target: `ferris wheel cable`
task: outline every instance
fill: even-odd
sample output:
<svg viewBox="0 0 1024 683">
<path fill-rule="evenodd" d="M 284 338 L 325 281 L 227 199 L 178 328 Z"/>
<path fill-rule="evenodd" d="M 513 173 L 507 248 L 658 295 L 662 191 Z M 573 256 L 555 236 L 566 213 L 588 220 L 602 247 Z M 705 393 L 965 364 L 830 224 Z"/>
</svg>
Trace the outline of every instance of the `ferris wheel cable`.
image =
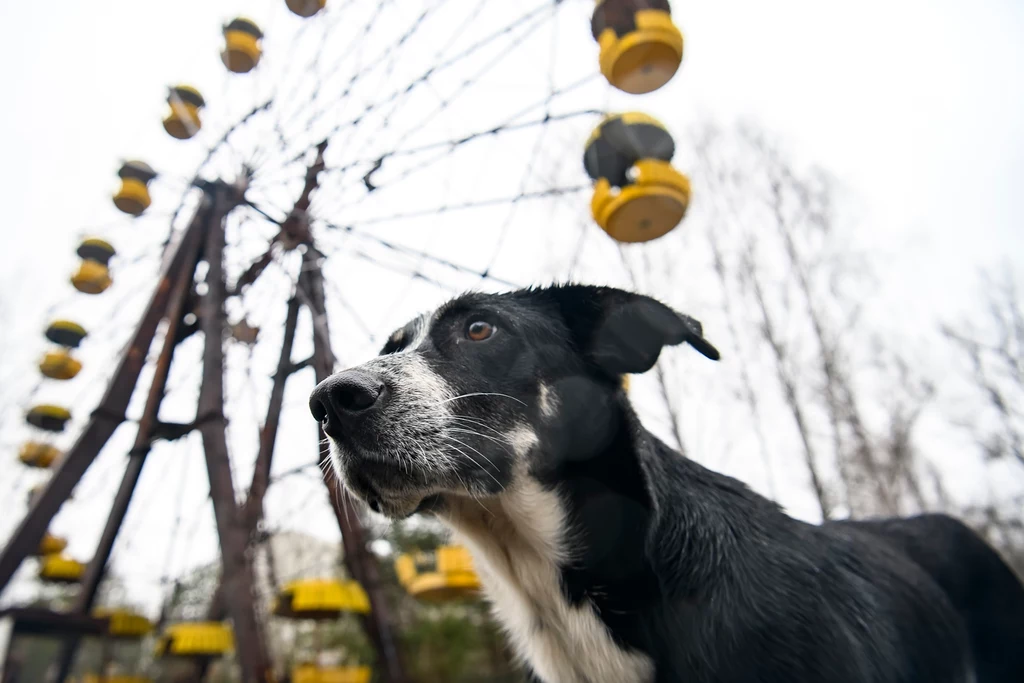
<svg viewBox="0 0 1024 683">
<path fill-rule="evenodd" d="M 425 21 L 430 12 L 437 9 L 440 3 L 423 12 L 419 18 L 397 42 L 392 45 L 386 50 L 387 60 L 378 59 L 371 62 L 372 66 L 365 71 L 353 73 L 345 89 L 337 99 L 341 101 L 341 107 L 337 107 L 332 100 L 328 100 L 325 107 L 313 113 L 306 120 L 306 127 L 310 128 L 319 123 L 319 119 L 328 112 L 335 111 L 339 116 L 346 111 L 349 100 L 349 96 L 356 82 L 373 71 L 375 67 L 381 63 L 385 64 L 384 74 L 377 79 L 377 87 L 373 98 L 379 98 L 380 88 L 387 81 L 393 70 L 403 46 L 406 42 L 417 30 L 420 24 Z M 448 44 L 458 39 L 465 28 L 464 24 L 456 30 L 451 37 Z M 358 118 L 362 119 L 375 109 L 372 104 L 362 112 Z M 407 96 L 413 89 L 408 88 L 402 91 L 402 97 Z M 400 104 L 400 100 L 395 100 L 391 112 Z M 423 79 L 422 83 L 427 83 L 427 79 Z M 387 113 L 385 120 L 391 115 Z"/>
<path fill-rule="evenodd" d="M 478 139 L 496 135 L 503 132 L 520 130 L 583 116 L 599 116 L 603 114 L 601 110 L 589 109 L 557 114 L 546 114 L 544 118 L 523 122 L 513 122 L 520 116 L 540 106 L 546 106 L 553 98 L 566 93 L 585 84 L 593 79 L 591 75 L 543 99 L 524 108 L 509 118 L 506 122 L 482 131 L 478 131 L 453 139 L 436 141 L 411 148 L 391 150 L 375 157 L 359 159 L 334 167 L 328 167 L 323 173 L 327 175 L 344 173 L 359 166 L 371 166 L 370 172 L 360 178 L 361 183 L 366 184 L 373 173 L 378 170 L 385 160 L 395 157 L 408 156 L 435 149 L 444 149 L 445 153 L 433 157 L 420 165 L 403 173 L 398 179 L 403 179 L 416 171 L 431 165 L 446 157 L 457 147 Z M 261 183 L 277 175 L 273 172 L 268 173 L 259 172 L 253 178 Z M 286 166 L 277 170 L 279 172 L 290 169 Z M 294 169 L 292 175 L 298 175 Z"/>
<path fill-rule="evenodd" d="M 345 226 L 329 225 L 331 227 L 374 242 L 388 249 L 402 254 L 421 257 L 425 260 L 438 264 L 459 272 L 487 279 L 501 285 L 516 289 L 521 287 L 508 280 L 465 266 L 461 265 L 427 252 L 395 243 L 370 233 L 363 232 L 351 226 Z M 330 258 L 332 254 L 326 254 L 325 258 Z"/>
<path fill-rule="evenodd" d="M 190 459 L 186 458 L 184 463 L 180 469 L 181 474 L 179 479 L 178 492 L 176 497 L 177 505 L 175 516 L 172 522 L 171 532 L 163 564 L 164 572 L 161 577 L 161 581 L 169 578 L 169 574 L 168 570 L 171 566 L 174 552 L 178 542 L 178 535 L 182 526 L 185 494 L 185 490 L 188 480 L 188 472 Z"/>
<path fill-rule="evenodd" d="M 393 56 L 403 45 L 418 27 L 442 1 L 438 0 L 433 7 L 425 10 L 413 24 L 410 30 L 385 49 L 384 54 L 375 59 L 370 59 L 370 66 L 364 71 L 358 70 L 353 73 L 345 90 L 338 99 L 344 105 L 346 96 L 351 90 L 351 86 L 358 80 L 384 62 L 384 56 Z M 343 64 L 353 53 L 356 49 L 362 47 L 388 2 L 379 2 L 374 13 L 358 35 L 349 44 L 350 49 L 339 56 L 325 72 L 329 79 L 332 74 L 339 73 Z M 308 107 L 299 103 L 286 120 L 283 116 L 278 122 L 283 126 L 296 123 L 296 117 L 309 114 Z M 317 99 L 327 80 L 317 79 L 317 83 L 306 102 L 309 106 Z M 323 49 L 317 52 L 312 65 L 305 69 L 305 73 L 316 73 L 314 67 L 318 64 Z M 297 101 L 294 90 L 288 103 Z M 306 118 L 307 126 L 311 123 L 311 118 Z M 337 106 L 336 100 L 333 106 Z"/>
<path fill-rule="evenodd" d="M 333 296 L 337 299 L 338 303 L 349 313 L 349 315 L 367 336 L 371 342 L 376 343 L 377 339 L 375 335 L 353 306 L 347 300 L 342 293 L 338 284 L 331 278 L 325 277 L 324 280 L 327 284 L 329 293 L 333 292 Z"/>
<path fill-rule="evenodd" d="M 571 282 L 575 274 L 583 251 L 589 236 L 594 232 L 588 220 L 581 220 L 579 225 L 580 229 L 580 234 L 573 252 L 572 260 L 569 265 L 568 274 L 568 278 Z"/>
<path fill-rule="evenodd" d="M 290 77 L 295 69 L 299 70 L 299 76 L 305 76 L 314 72 L 310 65 L 309 61 L 302 61 L 296 58 L 296 53 L 299 47 L 308 43 L 303 35 L 299 35 L 295 40 L 291 41 L 289 54 L 284 60 L 285 70 L 275 84 L 272 96 L 276 99 L 280 98 L 287 104 L 299 100 L 297 96 L 301 83 L 300 78 Z M 322 28 L 319 48 L 314 51 L 313 65 L 319 64 L 319 60 L 327 44 L 328 37 L 333 35 L 333 29 L 345 18 L 343 5 L 326 14 L 321 13 L 310 21 L 304 21 L 299 34 L 315 28 Z M 286 93 L 279 92 L 280 84 L 289 82 L 292 84 L 292 89 Z M 378 2 L 378 14 L 386 2 Z M 327 72 L 331 73 L 339 68 L 341 64 L 334 64 L 334 69 Z M 280 115 L 275 119 L 280 121 Z"/>
<path fill-rule="evenodd" d="M 228 125 L 224 133 L 208 148 L 205 156 L 196 168 L 188 187 L 184 190 L 177 207 L 172 214 L 170 223 L 173 227 L 187 203 L 188 196 L 196 188 L 201 174 L 207 165 L 221 147 L 233 133 L 255 116 L 269 107 L 273 100 L 267 100 L 252 109 L 241 118 Z M 169 244 L 174 231 L 170 230 L 164 243 L 165 248 Z"/>
<path fill-rule="evenodd" d="M 418 77 L 412 81 L 404 88 L 394 91 L 383 100 L 379 100 L 370 104 L 354 119 L 341 122 L 334 127 L 325 137 L 331 137 L 347 127 L 357 124 L 364 119 L 366 115 L 392 102 L 402 96 L 407 94 L 419 84 L 425 81 L 438 72 L 442 71 L 468 57 L 478 50 L 516 29 L 524 23 L 546 10 L 550 10 L 550 6 L 545 4 L 537 7 L 516 19 L 510 24 L 478 41 L 453 57 L 439 64 L 431 66 Z M 297 155 L 289 157 L 288 161 L 300 161 L 305 149 Z"/>
<path fill-rule="evenodd" d="M 381 85 L 392 72 L 401 49 L 428 16 L 440 6 L 441 2 L 437 2 L 435 5 L 425 10 L 404 34 L 386 48 L 383 54 L 376 59 L 370 59 L 368 68 L 355 70 L 350 77 L 343 91 L 336 97 L 327 98 L 324 106 L 318 109 L 313 105 L 327 81 L 322 81 L 312 94 L 309 107 L 304 110 L 300 108 L 297 112 L 307 114 L 305 121 L 307 130 L 318 123 L 320 118 L 335 109 L 339 115 L 349 103 L 349 96 L 355 84 L 375 71 L 379 66 L 384 65 L 384 74 L 377 78 L 378 93 Z M 339 72 L 345 56 L 337 61 L 331 73 Z M 369 23 L 364 31 L 362 39 L 368 35 L 370 27 Z M 362 46 L 361 38 L 358 45 Z"/>
<path fill-rule="evenodd" d="M 454 212 L 504 204 L 515 204 L 526 201 L 582 192 L 592 188 L 588 185 L 577 185 L 566 187 L 551 188 L 530 192 L 525 192 L 512 196 L 492 198 L 451 205 L 443 205 L 424 209 L 381 216 L 374 216 L 366 218 L 361 218 L 356 221 L 361 228 L 370 225 Z M 343 227 L 327 221 L 323 221 L 327 227 L 337 229 Z M 342 228 L 348 230 L 348 225 Z"/>
<path fill-rule="evenodd" d="M 402 269 L 409 277 L 398 294 L 393 300 L 391 305 L 384 311 L 380 318 L 382 324 L 392 320 L 395 314 L 400 308 L 409 295 L 410 291 L 417 280 L 421 280 L 450 293 L 454 293 L 453 289 L 443 285 L 434 279 L 421 272 L 424 261 L 421 257 L 412 268 Z M 398 267 L 392 270 L 399 271 Z"/>
<path fill-rule="evenodd" d="M 297 106 L 286 118 L 283 111 L 279 111 L 277 107 L 272 107 L 273 127 L 278 145 L 277 153 L 283 153 L 288 146 L 287 137 L 284 132 L 284 128 L 292 124 L 297 116 L 308 113 L 322 86 L 318 80 L 314 69 L 307 67 L 302 69 L 301 78 L 292 79 L 293 83 L 292 89 L 287 96 L 283 98 L 285 107 L 294 102 Z M 328 73 L 334 73 L 339 71 L 342 64 L 355 49 L 361 48 L 373 25 L 386 3 L 378 3 L 376 12 L 364 27 L 361 35 L 349 43 L 350 50 L 344 53 Z M 306 79 L 312 79 L 315 84 L 309 97 L 303 98 L 298 97 L 299 88 Z M 314 57 L 314 63 L 318 63 L 322 48 Z M 275 93 L 272 98 L 275 102 L 279 99 Z M 324 39 L 329 35 L 329 31 L 324 31 Z M 269 155 L 269 147 L 264 147 L 265 151 Z M 344 96 L 338 99 L 344 100 Z"/>
<path fill-rule="evenodd" d="M 484 273 L 489 273 L 495 264 L 506 239 L 521 198 L 525 196 L 525 191 L 530 179 L 534 172 L 535 165 L 545 139 L 545 135 L 550 129 L 546 127 L 537 135 L 520 183 L 519 194 L 512 202 L 512 206 L 498 232 L 498 239 L 492 255 L 484 269 Z M 553 77 L 549 77 L 549 92 L 544 105 L 546 119 L 550 117 L 550 105 L 555 96 L 555 91 L 553 83 Z M 549 61 L 553 61 L 555 53 L 555 43 L 552 43 L 552 53 Z"/>
<path fill-rule="evenodd" d="M 20 468 L 14 475 L 14 476 L 6 480 L 10 483 L 6 488 L 6 494 L 2 499 L 6 501 L 13 500 L 23 488 L 25 482 L 30 473 L 26 468 Z M 4 517 L 11 523 L 11 529 L 13 529 L 16 519 L 14 515 L 9 514 Z M 6 539 L 10 531 L 5 527 L 3 537 Z"/>
<path fill-rule="evenodd" d="M 318 469 L 320 465 L 317 461 L 311 461 L 308 463 L 291 468 L 270 477 L 269 484 L 272 484 L 291 477 L 305 472 L 314 468 Z"/>
<path fill-rule="evenodd" d="M 319 498 L 314 495 L 307 495 L 301 497 L 298 503 L 293 505 L 282 513 L 275 516 L 275 525 L 283 529 L 285 523 L 295 518 L 302 513 L 306 512 Z M 321 485 L 321 492 L 327 493 Z"/>
<path fill-rule="evenodd" d="M 201 499 L 202 503 L 196 505 L 191 508 L 191 517 L 188 530 L 182 537 L 184 540 L 180 551 L 172 555 L 178 558 L 178 570 L 172 573 L 179 578 L 185 573 L 183 567 L 189 558 L 197 536 L 199 527 L 205 518 L 208 522 L 212 517 L 212 510 L 207 508 L 208 503 L 212 509 L 212 501 L 208 487 L 206 492 Z M 195 439 L 190 439 L 188 443 L 188 454 L 194 460 L 199 457 Z M 173 565 L 173 561 L 167 564 L 168 569 Z M 182 491 L 187 487 L 183 486 Z"/>
<path fill-rule="evenodd" d="M 451 149 L 429 158 L 414 166 L 408 167 L 385 183 L 377 180 L 372 180 L 374 190 L 390 186 L 418 172 L 428 168 L 451 154 Z M 530 125 L 545 125 L 552 120 L 558 120 L 572 118 L 576 116 L 599 114 L 599 111 L 591 110 L 585 110 L 577 112 L 573 112 L 564 116 L 552 117 L 547 121 L 542 120 L 529 122 L 518 128 L 524 128 Z M 493 135 L 492 131 L 500 132 L 512 129 L 514 124 L 510 124 L 507 128 L 500 126 L 496 129 L 480 132 L 469 137 L 469 141 L 484 138 Z M 340 197 L 332 207 L 338 210 L 349 208 L 365 200 L 372 192 L 368 191 L 355 202 L 351 202 L 342 205 Z M 372 168 L 370 172 L 359 181 L 366 185 L 368 176 L 372 178 Z M 544 100 L 530 105 L 529 110 L 544 104 Z M 327 169 L 324 173 L 330 173 L 335 169 Z M 343 196 L 343 192 L 339 192 L 339 196 Z M 564 93 L 564 89 L 559 94 Z"/>
<path fill-rule="evenodd" d="M 425 261 L 423 257 L 419 257 L 409 272 L 409 277 L 398 294 L 393 300 L 391 304 L 383 313 L 380 319 L 382 325 L 392 320 L 395 314 L 401 307 L 417 280 L 421 280 L 444 290 L 448 289 L 432 278 L 423 273 L 423 269 Z M 441 215 L 435 216 L 434 224 L 427 233 L 428 242 L 422 246 L 422 251 L 427 251 L 431 242 L 439 233 L 437 223 L 441 222 Z M 451 178 L 446 178 L 441 192 L 446 197 L 451 187 Z M 369 173 L 364 178 L 364 182 L 369 190 L 372 186 L 369 179 Z"/>
<path fill-rule="evenodd" d="M 413 155 L 438 149 L 445 149 L 449 152 L 457 147 L 479 139 L 497 135 L 504 132 L 523 130 L 536 126 L 541 127 L 551 123 L 586 116 L 600 116 L 604 112 L 594 109 L 586 109 L 560 114 L 546 114 L 543 118 L 515 123 L 505 123 L 485 130 L 473 132 L 454 139 L 436 141 L 409 148 L 391 150 L 374 159 L 363 158 L 342 165 L 325 169 L 324 175 L 342 173 L 364 165 L 374 165 L 392 158 Z M 530 105 L 529 110 L 551 101 L 550 95 L 541 102 Z M 443 157 L 432 157 L 432 163 Z"/>
<path fill-rule="evenodd" d="M 83 490 L 76 491 L 78 500 L 89 501 L 103 491 L 107 489 L 111 474 L 125 463 L 124 455 L 119 452 L 115 458 L 110 456 L 106 458 L 98 457 L 97 461 L 103 460 L 102 464 L 95 462 L 88 472 L 89 477 L 84 477 L 79 485 Z M 75 498 L 68 501 L 73 502 Z"/>
<path fill-rule="evenodd" d="M 405 131 L 396 143 L 397 147 L 410 135 L 412 131 L 423 127 L 444 111 L 484 75 L 512 54 L 517 46 L 530 37 L 534 29 L 546 21 L 546 17 L 541 16 L 535 24 L 528 26 L 528 30 L 514 40 L 494 58 L 487 62 L 468 78 L 464 79 L 457 89 L 446 98 L 441 100 L 441 104 Z M 377 130 L 362 136 L 364 141 L 359 153 L 389 125 L 390 118 L 401 105 L 404 98 L 408 97 L 413 90 L 415 85 L 428 84 L 429 79 L 423 79 L 400 92 L 399 97 L 392 100 L 390 111 L 384 115 Z"/>
<path fill-rule="evenodd" d="M 117 537 L 112 553 L 131 553 L 135 547 L 135 543 L 141 528 L 148 524 L 148 516 L 154 508 L 152 504 L 156 496 L 142 497 L 140 502 L 138 495 L 135 499 L 136 505 L 133 511 L 134 515 L 131 526 L 125 525 Z M 172 465 L 176 464 L 175 458 L 167 457 L 157 481 L 166 481 Z"/>
</svg>

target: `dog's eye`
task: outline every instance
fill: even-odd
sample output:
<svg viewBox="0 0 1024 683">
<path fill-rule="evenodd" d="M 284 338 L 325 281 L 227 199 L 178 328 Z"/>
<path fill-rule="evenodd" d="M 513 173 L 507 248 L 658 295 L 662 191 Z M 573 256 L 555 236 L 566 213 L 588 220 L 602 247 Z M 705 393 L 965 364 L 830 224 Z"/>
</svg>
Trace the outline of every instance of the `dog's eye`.
<svg viewBox="0 0 1024 683">
<path fill-rule="evenodd" d="M 466 331 L 466 335 L 469 340 L 476 341 L 483 341 L 491 337 L 495 330 L 494 326 L 487 322 L 478 320 L 468 324 Z"/>
</svg>

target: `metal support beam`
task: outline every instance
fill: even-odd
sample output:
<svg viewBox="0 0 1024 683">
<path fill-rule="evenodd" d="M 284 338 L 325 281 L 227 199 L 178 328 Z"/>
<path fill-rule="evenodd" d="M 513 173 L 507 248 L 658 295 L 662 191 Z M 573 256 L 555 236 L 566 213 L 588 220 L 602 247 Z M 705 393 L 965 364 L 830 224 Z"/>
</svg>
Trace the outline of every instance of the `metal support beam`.
<svg viewBox="0 0 1024 683">
<path fill-rule="evenodd" d="M 377 651 L 382 669 L 382 680 L 386 683 L 404 683 L 408 680 L 394 633 L 392 612 L 381 583 L 376 559 L 370 555 L 359 514 L 347 510 L 340 482 L 334 477 L 332 468 L 326 468 L 331 474 L 323 478 L 342 537 L 345 564 L 351 576 L 360 583 L 368 595 L 371 611 L 363 620 L 364 629 Z M 333 374 L 336 361 L 330 342 L 323 277 L 319 260 L 323 256 L 310 244 L 304 255 L 304 264 L 299 280 L 299 290 L 312 316 L 314 345 L 313 364 L 317 384 Z M 319 464 L 323 467 L 329 455 L 325 449 L 319 449 Z M 318 425 L 319 444 L 327 438 Z"/>
<path fill-rule="evenodd" d="M 184 232 L 164 271 L 125 353 L 121 357 L 104 395 L 78 439 L 58 463 L 51 479 L 35 500 L 0 555 L 0 594 L 4 590 L 23 559 L 34 552 L 52 519 L 115 430 L 125 419 L 125 413 L 159 323 L 165 313 L 175 275 L 202 236 L 201 224 L 193 221 Z"/>
<path fill-rule="evenodd" d="M 134 444 L 130 452 L 126 468 L 96 550 L 87 568 L 71 611 L 78 615 L 87 615 L 92 608 L 113 547 L 125 517 L 159 424 L 158 415 L 163 398 L 174 352 L 180 340 L 179 334 L 186 303 L 190 295 L 199 254 L 199 242 L 188 244 L 188 250 L 178 272 L 173 275 L 172 289 L 166 314 L 167 322 L 162 348 L 156 362 L 154 375 L 140 421 Z M 54 681 L 60 683 L 68 676 L 80 639 L 72 638 L 66 642 L 61 652 Z M 196 212 L 193 223 L 201 223 L 208 219 L 211 206 L 208 195 Z"/>
<path fill-rule="evenodd" d="M 306 368 L 311 366 L 313 362 L 312 356 L 291 365 L 289 369 L 289 373 L 293 374 Z"/>
<path fill-rule="evenodd" d="M 288 303 L 283 340 L 264 425 L 260 432 L 260 443 L 249 491 L 243 508 L 243 519 L 250 538 L 256 533 L 258 525 L 263 516 L 263 500 L 268 487 L 273 455 L 283 404 L 286 382 L 290 375 L 291 357 L 297 325 L 300 304 L 297 297 L 293 297 Z M 219 582 L 207 610 L 207 619 L 216 621 L 224 618 L 226 612 L 222 582 Z"/>
<path fill-rule="evenodd" d="M 288 302 L 284 336 L 267 412 L 266 420 L 260 434 L 260 443 L 249 491 L 243 508 L 243 517 L 250 540 L 254 536 L 263 513 L 263 500 L 268 485 L 273 453 L 287 379 L 297 368 L 290 362 L 300 307 L 298 292 Z M 297 244 L 308 237 L 308 231 L 300 236 L 294 234 L 297 217 L 304 218 L 310 204 L 312 192 L 318 187 L 318 175 L 324 168 L 323 154 L 328 143 L 322 142 L 317 147 L 317 154 L 307 171 L 303 190 L 279 233 L 271 242 L 266 252 L 246 269 L 231 292 L 237 295 L 245 287 L 255 282 L 272 260 L 274 245 L 284 239 L 290 244 Z M 223 576 L 215 589 L 207 610 L 207 619 L 212 620 L 224 619 L 225 611 Z"/>
<path fill-rule="evenodd" d="M 244 683 L 265 683 L 273 673 L 258 616 L 251 561 L 247 553 L 248 535 L 241 512 L 236 502 L 226 438 L 226 418 L 224 414 L 224 356 L 223 345 L 226 322 L 224 304 L 226 292 L 223 259 L 225 237 L 223 219 L 239 200 L 226 185 L 215 188 L 215 207 L 209 220 L 205 251 L 208 268 L 206 279 L 207 291 L 201 302 L 201 314 L 205 343 L 203 362 L 203 379 L 198 401 L 197 422 L 202 437 L 217 528 L 221 549 L 225 603 L 233 624 L 237 656 Z"/>
<path fill-rule="evenodd" d="M 263 516 L 263 501 L 268 487 L 274 449 L 279 426 L 287 380 L 290 375 L 291 358 L 300 306 L 297 296 L 293 296 L 288 303 L 283 341 L 268 406 L 265 423 L 260 432 L 260 441 L 251 484 L 244 508 L 246 524 L 250 534 L 254 532 Z"/>
</svg>

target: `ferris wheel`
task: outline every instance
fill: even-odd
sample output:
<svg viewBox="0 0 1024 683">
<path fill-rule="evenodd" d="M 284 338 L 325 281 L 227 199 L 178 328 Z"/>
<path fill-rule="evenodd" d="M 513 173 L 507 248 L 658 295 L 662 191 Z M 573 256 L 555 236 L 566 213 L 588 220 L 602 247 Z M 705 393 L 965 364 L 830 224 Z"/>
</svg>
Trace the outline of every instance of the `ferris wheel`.
<svg viewBox="0 0 1024 683">
<path fill-rule="evenodd" d="M 305 409 L 305 394 L 344 361 L 376 352 L 382 333 L 444 295 L 471 287 L 511 287 L 531 278 L 572 276 L 583 242 L 636 243 L 660 238 L 681 223 L 690 201 L 690 181 L 672 162 L 676 146 L 666 127 L 649 114 L 628 110 L 629 98 L 665 87 L 683 62 L 683 39 L 666 0 L 526 0 L 517 4 L 442 0 L 407 3 L 349 0 L 273 0 L 222 19 L 220 53 L 207 55 L 199 81 L 170 84 L 162 120 L 147 121 L 149 156 L 118 161 L 110 220 L 79 243 L 67 301 L 54 303 L 39 346 L 38 381 L 30 382 L 20 423 L 2 427 L 21 440 L 11 494 L 28 501 L 0 556 L 0 586 L 23 603 L 44 586 L 65 586 L 68 611 L 50 626 L 63 644 L 50 675 L 64 681 L 83 637 L 97 635 L 140 649 L 138 669 L 113 678 L 100 661 L 92 675 L 123 683 L 145 681 L 140 641 L 155 634 L 157 659 L 184 661 L 198 673 L 233 649 L 245 681 L 269 681 L 282 668 L 266 647 L 269 618 L 320 623 L 352 614 L 376 650 L 376 672 L 357 660 L 330 667 L 301 661 L 288 674 L 294 682 L 406 680 L 366 528 L 323 469 L 326 459 Z M 327 576 L 301 566 L 260 578 L 256 549 L 269 534 L 288 529 L 339 529 L 346 571 Z M 409 593 L 425 600 L 460 599 L 480 588 L 465 550 L 448 546 L 396 558 L 397 579 Z M 219 559 L 221 578 L 202 615 L 177 620 L 164 608 L 185 573 Z M 116 575 L 133 598 L 103 602 L 102 581 Z M 15 627 L 34 628 L 40 615 L 15 609 Z M 77 539 L 69 530 L 95 527 L 98 538 Z"/>
</svg>

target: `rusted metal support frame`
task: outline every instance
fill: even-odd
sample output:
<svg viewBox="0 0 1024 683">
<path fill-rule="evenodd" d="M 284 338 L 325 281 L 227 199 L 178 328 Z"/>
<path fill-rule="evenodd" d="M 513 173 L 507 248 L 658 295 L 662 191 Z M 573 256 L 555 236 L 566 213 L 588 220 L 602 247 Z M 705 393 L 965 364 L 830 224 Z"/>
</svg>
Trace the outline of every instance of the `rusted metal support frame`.
<svg viewBox="0 0 1024 683">
<path fill-rule="evenodd" d="M 395 622 L 381 582 L 376 558 L 372 557 L 367 549 L 366 536 L 359 516 L 346 509 L 346 502 L 340 483 L 333 475 L 333 469 L 327 467 L 323 478 L 342 537 L 345 564 L 351 576 L 362 585 L 369 599 L 371 610 L 363 619 L 363 627 L 374 646 L 380 659 L 382 679 L 385 683 L 404 683 L 408 680 L 393 628 Z M 314 350 L 312 361 L 317 384 L 333 374 L 336 361 L 330 342 L 323 277 L 320 265 L 321 254 L 311 243 L 304 254 L 303 266 L 299 279 L 299 291 L 312 317 Z M 327 450 L 318 447 L 319 464 L 322 468 L 329 457 Z M 318 424 L 318 444 L 323 444 L 327 438 Z"/>
<path fill-rule="evenodd" d="M 276 374 L 275 374 L 264 425 L 260 432 L 260 442 L 249 490 L 243 509 L 243 518 L 250 540 L 257 530 L 259 523 L 263 516 L 263 501 L 268 487 L 274 449 L 279 426 L 287 379 L 290 375 L 291 357 L 296 331 L 300 305 L 297 297 L 292 297 L 288 303 L 284 334 Z M 224 619 L 225 611 L 223 587 L 219 582 L 208 607 L 207 618 L 211 620 Z"/>
<path fill-rule="evenodd" d="M 50 480 L 34 501 L 0 554 L 0 594 L 6 588 L 11 578 L 24 559 L 33 553 L 53 518 L 117 427 L 125 420 L 125 413 L 159 324 L 165 313 L 175 275 L 179 272 L 188 254 L 201 238 L 203 233 L 201 223 L 193 222 L 186 228 L 161 277 L 125 353 L 121 356 L 104 395 L 79 437 L 58 463 Z"/>
<path fill-rule="evenodd" d="M 125 517 L 159 424 L 158 417 L 159 409 L 165 394 L 166 385 L 175 349 L 181 340 L 179 334 L 183 316 L 187 313 L 185 307 L 191 293 L 200 245 L 198 240 L 187 246 L 188 251 L 180 269 L 173 277 L 172 289 L 166 314 L 167 323 L 162 347 L 155 365 L 155 370 L 134 443 L 119 487 L 95 552 L 86 569 L 83 580 L 71 609 L 73 614 L 87 615 L 92 608 L 113 547 Z M 64 642 L 53 681 L 60 683 L 68 676 L 80 641 L 77 637 Z M 211 206 L 208 194 L 197 210 L 193 223 L 199 223 L 208 219 Z"/>
<path fill-rule="evenodd" d="M 204 253 L 208 266 L 206 281 L 207 290 L 201 302 L 200 310 L 205 343 L 203 358 L 203 378 L 198 401 L 197 422 L 202 438 L 218 535 L 220 541 L 225 604 L 233 625 L 237 657 L 241 670 L 243 683 L 266 683 L 273 674 L 272 668 L 257 612 L 252 567 L 248 553 L 248 534 L 241 511 L 236 503 L 226 437 L 226 418 L 224 412 L 224 353 L 223 346 L 226 323 L 225 303 L 226 293 L 223 259 L 225 243 L 223 219 L 240 200 L 227 185 L 218 185 L 214 190 L 214 208 L 209 221 Z"/>
<path fill-rule="evenodd" d="M 269 475 L 287 378 L 297 370 L 290 361 L 300 306 L 297 294 L 289 300 L 284 337 L 265 422 L 260 434 L 260 443 L 251 484 L 242 512 L 249 539 L 253 538 L 263 512 L 263 501 L 269 481 Z M 246 269 L 230 291 L 230 295 L 237 295 L 247 286 L 255 282 L 272 260 L 274 245 L 285 241 L 292 245 L 308 240 L 308 231 L 298 230 L 303 226 L 308 227 L 307 211 L 310 205 L 312 192 L 318 187 L 318 175 L 325 167 L 323 156 L 328 144 L 325 140 L 316 147 L 317 153 L 312 163 L 307 169 L 303 189 L 292 210 L 281 225 L 281 229 L 268 246 L 267 250 Z M 223 620 L 225 612 L 223 577 L 218 583 L 207 610 L 207 618 L 211 620 Z"/>
<path fill-rule="evenodd" d="M 265 423 L 260 432 L 260 441 L 251 484 L 244 508 L 247 527 L 251 533 L 255 531 L 263 516 L 263 501 L 268 487 L 276 438 L 278 433 L 287 380 L 291 373 L 291 357 L 297 325 L 300 304 L 297 296 L 293 296 L 288 303 L 283 342 L 269 400 Z"/>
</svg>

